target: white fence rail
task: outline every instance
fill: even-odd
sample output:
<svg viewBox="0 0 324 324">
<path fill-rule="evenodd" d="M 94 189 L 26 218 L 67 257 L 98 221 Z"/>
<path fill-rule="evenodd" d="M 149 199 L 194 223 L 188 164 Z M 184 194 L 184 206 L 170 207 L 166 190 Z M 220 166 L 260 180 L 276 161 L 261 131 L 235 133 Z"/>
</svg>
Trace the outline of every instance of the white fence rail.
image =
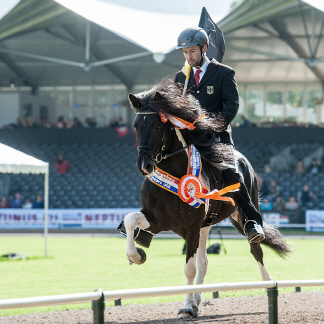
<svg viewBox="0 0 324 324">
<path fill-rule="evenodd" d="M 105 300 L 131 299 L 132 298 L 151 297 L 167 295 L 178 295 L 190 293 L 201 292 L 230 291 L 236 290 L 267 289 L 268 293 L 268 324 L 278 324 L 278 288 L 316 286 L 324 286 L 324 280 L 292 280 L 280 281 L 272 280 L 270 281 L 240 282 L 232 283 L 209 284 L 188 286 L 158 287 L 153 288 L 131 289 L 108 291 L 97 290 L 96 292 L 37 297 L 13 299 L 8 299 L 0 300 L 0 309 L 22 308 L 43 306 L 56 305 L 61 305 L 92 302 L 92 306 L 94 318 L 94 324 L 104 324 L 104 320 Z"/>
</svg>

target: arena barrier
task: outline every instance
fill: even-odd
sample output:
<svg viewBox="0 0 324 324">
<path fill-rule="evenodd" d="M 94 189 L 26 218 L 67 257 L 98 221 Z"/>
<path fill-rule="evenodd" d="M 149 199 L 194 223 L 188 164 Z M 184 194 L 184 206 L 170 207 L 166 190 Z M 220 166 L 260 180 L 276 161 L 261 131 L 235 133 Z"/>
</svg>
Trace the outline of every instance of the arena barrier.
<svg viewBox="0 0 324 324">
<path fill-rule="evenodd" d="M 178 295 L 199 292 L 204 293 L 208 292 L 242 290 L 263 289 L 267 289 L 268 303 L 268 324 L 278 324 L 278 288 L 298 287 L 300 292 L 300 287 L 313 286 L 324 286 L 324 280 L 288 280 L 280 281 L 272 280 L 270 281 L 242 282 L 231 283 L 209 284 L 186 286 L 160 287 L 136 289 L 131 289 L 108 291 L 97 290 L 91 293 L 84 293 L 60 295 L 13 299 L 0 300 L 0 309 L 23 308 L 72 304 L 92 302 L 93 320 L 93 324 L 104 324 L 105 300 L 114 300 L 161 296 Z"/>
</svg>

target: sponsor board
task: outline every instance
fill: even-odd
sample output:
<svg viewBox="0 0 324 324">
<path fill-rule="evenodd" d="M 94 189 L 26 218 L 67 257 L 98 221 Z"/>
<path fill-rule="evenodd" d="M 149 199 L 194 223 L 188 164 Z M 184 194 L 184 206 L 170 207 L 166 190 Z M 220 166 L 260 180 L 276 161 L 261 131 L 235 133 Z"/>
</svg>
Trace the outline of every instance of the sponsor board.
<svg viewBox="0 0 324 324">
<path fill-rule="evenodd" d="M 289 217 L 286 215 L 282 215 L 279 213 L 267 212 L 263 212 L 262 215 L 263 221 L 270 225 L 272 225 L 276 227 L 280 227 L 280 225 L 290 224 L 289 223 Z M 229 218 L 228 218 L 224 220 L 217 226 L 229 227 L 227 226 L 232 226 L 232 225 Z"/>
<path fill-rule="evenodd" d="M 318 232 L 316 231 L 324 232 L 324 211 L 322 210 L 307 210 L 306 213 L 305 221 L 306 223 L 306 231 L 311 231 Z"/>
<path fill-rule="evenodd" d="M 67 228 L 102 229 L 116 229 L 127 213 L 139 211 L 136 209 L 48 209 L 48 228 L 51 229 Z M 28 209 L 0 209 L 0 229 L 39 229 L 44 227 L 44 210 Z"/>
</svg>

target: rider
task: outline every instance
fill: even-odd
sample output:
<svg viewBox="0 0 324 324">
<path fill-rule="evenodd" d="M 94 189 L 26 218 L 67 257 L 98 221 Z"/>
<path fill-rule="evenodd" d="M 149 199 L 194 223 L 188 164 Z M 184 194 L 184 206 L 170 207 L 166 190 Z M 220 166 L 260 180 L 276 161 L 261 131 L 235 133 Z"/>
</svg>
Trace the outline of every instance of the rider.
<svg viewBox="0 0 324 324">
<path fill-rule="evenodd" d="M 239 106 L 239 98 L 236 80 L 235 79 L 235 71 L 231 68 L 218 62 L 214 59 L 209 60 L 206 54 L 209 41 L 207 33 L 200 27 L 186 29 L 181 32 L 178 38 L 177 49 L 182 49 L 183 54 L 188 63 L 191 67 L 188 89 L 206 111 L 215 115 L 220 114 L 225 122 L 226 129 L 221 133 L 219 133 L 220 144 L 226 147 L 226 159 L 219 163 L 217 163 L 217 167 L 222 170 L 225 186 L 240 182 L 240 189 L 231 194 L 235 200 L 245 220 L 244 227 L 244 231 L 250 243 L 263 241 L 265 237 L 262 227 L 262 220 L 260 212 L 256 209 L 252 202 L 249 194 L 242 177 L 235 167 L 234 154 L 234 146 L 231 134 L 231 128 L 230 124 L 237 113 Z M 176 74 L 175 81 L 184 85 L 186 76 L 182 70 Z"/>
</svg>

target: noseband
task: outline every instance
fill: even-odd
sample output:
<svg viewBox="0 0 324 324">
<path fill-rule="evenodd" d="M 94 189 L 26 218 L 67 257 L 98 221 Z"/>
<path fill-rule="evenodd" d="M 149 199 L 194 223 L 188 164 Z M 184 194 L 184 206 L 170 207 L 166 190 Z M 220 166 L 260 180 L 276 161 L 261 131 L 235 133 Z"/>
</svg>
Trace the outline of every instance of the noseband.
<svg viewBox="0 0 324 324">
<path fill-rule="evenodd" d="M 164 159 L 166 159 L 178 153 L 179 153 L 188 148 L 188 145 L 172 153 L 163 155 L 163 151 L 165 150 L 165 139 L 166 127 L 166 123 L 164 123 L 164 128 L 163 133 L 160 144 L 158 148 L 151 146 L 143 146 L 139 145 L 137 149 L 138 153 L 142 152 L 148 155 L 152 161 L 158 164 L 159 163 Z M 148 115 L 153 114 L 158 114 L 158 112 L 153 111 L 150 111 L 146 112 L 137 112 L 136 114 Z M 157 152 L 156 156 L 154 158 L 154 155 L 149 153 L 152 152 Z"/>
</svg>

